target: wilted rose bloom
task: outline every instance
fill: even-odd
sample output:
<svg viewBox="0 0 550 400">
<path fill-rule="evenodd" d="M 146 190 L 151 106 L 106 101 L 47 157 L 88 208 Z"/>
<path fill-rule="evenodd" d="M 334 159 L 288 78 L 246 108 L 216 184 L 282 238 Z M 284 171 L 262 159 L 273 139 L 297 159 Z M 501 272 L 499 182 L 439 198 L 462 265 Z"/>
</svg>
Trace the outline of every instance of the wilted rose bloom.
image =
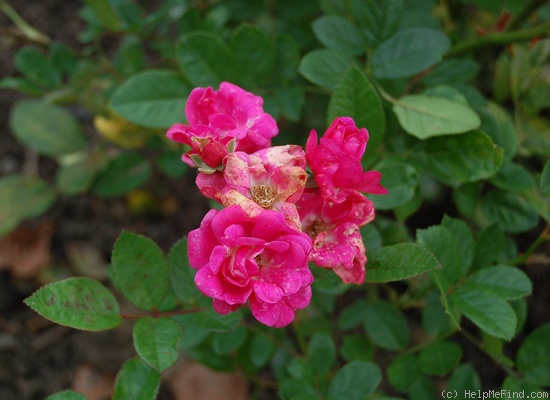
<svg viewBox="0 0 550 400">
<path fill-rule="evenodd" d="M 367 259 L 365 252 L 365 248 L 359 228 L 374 219 L 375 213 L 372 202 L 357 191 L 349 190 L 341 191 L 345 198 L 341 203 L 334 203 L 328 202 L 322 197 L 320 188 L 306 189 L 298 205 L 303 230 L 310 235 L 313 242 L 313 246 L 310 256 L 310 261 L 314 262 L 317 266 L 331 269 L 341 278 L 344 283 L 362 284 L 365 278 L 365 266 Z"/>
<path fill-rule="evenodd" d="M 191 147 L 190 151 L 183 155 L 182 160 L 191 166 L 196 166 L 208 172 L 212 172 L 221 166 L 226 155 L 234 150 L 243 151 L 249 153 L 270 146 L 271 140 L 278 132 L 278 127 L 274 119 L 263 110 L 263 99 L 233 84 L 223 81 L 216 92 L 210 87 L 193 89 L 187 100 L 185 111 L 188 124 L 175 124 L 167 131 L 167 137 L 174 141 L 186 144 Z"/>
<path fill-rule="evenodd" d="M 248 302 L 255 318 L 266 325 L 276 327 L 287 326 L 294 318 L 295 310 L 306 308 L 310 301 L 313 277 L 308 268 L 308 256 L 311 249 L 311 241 L 307 234 L 295 230 L 289 227 L 281 213 L 274 211 L 265 210 L 255 217 L 251 217 L 238 206 L 230 206 L 220 211 L 212 210 L 206 215 L 199 228 L 190 232 L 188 236 L 188 247 L 190 265 L 198 270 L 195 277 L 195 283 L 201 292 L 212 298 L 215 310 L 223 314 L 233 311 Z"/>
<path fill-rule="evenodd" d="M 380 173 L 376 171 L 363 171 L 361 159 L 365 151 L 369 137 L 368 131 L 364 128 L 359 129 L 355 124 L 352 118 L 346 117 L 339 117 L 334 120 L 321 139 L 319 145 L 316 131 L 312 130 L 307 140 L 305 149 L 307 161 L 312 171 L 316 184 L 321 190 L 324 197 L 334 202 L 341 202 L 345 200 L 345 192 L 340 189 L 351 189 L 374 194 L 386 194 L 387 190 L 380 185 Z"/>
<path fill-rule="evenodd" d="M 235 152 L 228 155 L 223 172 L 212 174 L 199 173 L 196 182 L 198 187 L 205 196 L 215 199 L 224 206 L 239 205 L 250 215 L 254 216 L 261 213 L 264 209 L 280 211 L 292 227 L 300 231 L 300 219 L 295 204 L 301 197 L 304 189 L 307 177 L 305 169 L 306 163 L 305 154 L 302 148 L 296 145 L 272 147 L 260 150 L 252 154 L 241 152 Z"/>
</svg>

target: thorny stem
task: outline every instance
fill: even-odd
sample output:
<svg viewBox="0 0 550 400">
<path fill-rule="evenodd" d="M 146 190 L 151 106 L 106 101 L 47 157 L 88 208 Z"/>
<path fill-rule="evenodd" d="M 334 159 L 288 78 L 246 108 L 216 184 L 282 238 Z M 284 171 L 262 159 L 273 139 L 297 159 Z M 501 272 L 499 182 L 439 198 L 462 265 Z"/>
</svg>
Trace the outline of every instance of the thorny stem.
<svg viewBox="0 0 550 400">
<path fill-rule="evenodd" d="M 543 230 L 537 238 L 525 252 L 520 256 L 510 261 L 511 264 L 522 264 L 526 263 L 538 247 L 545 241 L 550 241 L 550 224 L 548 224 Z"/>
<path fill-rule="evenodd" d="M 187 309 L 176 310 L 164 312 L 160 312 L 156 310 L 149 312 L 133 314 L 119 314 L 124 319 L 130 320 L 137 319 L 145 317 L 151 317 L 156 318 L 167 317 L 192 313 L 199 312 L 205 310 L 202 308 L 193 308 Z"/>
<path fill-rule="evenodd" d="M 548 2 L 548 0 L 532 0 L 526 4 L 522 10 L 517 13 L 518 14 L 513 15 L 506 28 L 507 32 L 516 29 L 521 26 L 523 22 L 541 6 Z"/>
<path fill-rule="evenodd" d="M 0 0 L 0 11 L 4 13 L 14 24 L 23 34 L 24 36 L 30 40 L 42 44 L 47 45 L 52 41 L 48 36 L 34 28 L 21 17 L 5 0 Z"/>
<path fill-rule="evenodd" d="M 550 35 L 550 21 L 547 21 L 539 25 L 532 27 L 513 31 L 495 32 L 476 38 L 460 42 L 453 46 L 447 54 L 446 57 L 456 56 L 467 52 L 473 50 L 494 45 L 502 45 L 530 40 L 536 37 L 545 37 Z"/>
</svg>

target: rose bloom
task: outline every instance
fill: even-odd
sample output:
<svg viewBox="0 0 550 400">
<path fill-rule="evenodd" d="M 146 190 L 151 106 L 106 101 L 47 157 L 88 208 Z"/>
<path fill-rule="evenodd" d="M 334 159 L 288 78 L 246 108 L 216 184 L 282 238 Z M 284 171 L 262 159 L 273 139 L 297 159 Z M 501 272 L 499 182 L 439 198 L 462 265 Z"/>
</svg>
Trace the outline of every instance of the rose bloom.
<svg viewBox="0 0 550 400">
<path fill-rule="evenodd" d="M 260 150 L 252 154 L 241 152 L 235 152 L 228 155 L 223 172 L 212 174 L 199 173 L 196 180 L 197 185 L 203 194 L 208 197 L 216 200 L 225 206 L 240 205 L 249 215 L 254 216 L 260 213 L 265 209 L 272 209 L 282 213 L 291 227 L 300 230 L 300 219 L 295 204 L 301 197 L 304 189 L 307 177 L 305 169 L 306 162 L 304 150 L 298 145 L 288 145 L 272 147 Z"/>
<path fill-rule="evenodd" d="M 284 216 L 280 212 L 265 210 L 254 217 L 249 216 L 241 207 L 234 205 L 220 211 L 211 210 L 204 218 L 199 228 L 190 232 L 188 236 L 188 249 L 190 265 L 197 270 L 195 277 L 195 284 L 201 292 L 212 298 L 215 310 L 222 314 L 233 311 L 248 302 L 254 317 L 263 324 L 274 327 L 284 327 L 293 321 L 295 311 L 306 307 L 311 299 L 311 285 L 314 279 L 308 267 L 308 256 L 311 249 L 311 241 L 307 234 L 292 229 L 285 221 Z"/>
<path fill-rule="evenodd" d="M 380 185 L 381 174 L 377 171 L 363 171 L 361 159 L 365 152 L 369 136 L 368 131 L 364 128 L 359 129 L 351 117 L 340 117 L 335 119 L 318 143 L 317 131 L 312 130 L 307 140 L 305 149 L 307 161 L 310 167 L 317 185 L 321 190 L 324 197 L 334 202 L 341 202 L 345 200 L 345 192 L 340 189 L 351 189 L 374 194 L 386 194 L 387 190 Z"/>
<path fill-rule="evenodd" d="M 166 135 L 171 140 L 188 145 L 192 148 L 182 156 L 182 160 L 189 165 L 210 172 L 219 168 L 223 165 L 223 161 L 226 155 L 234 150 L 243 151 L 249 153 L 270 146 L 271 140 L 278 132 L 278 127 L 274 119 L 263 110 L 263 99 L 233 84 L 226 82 L 222 82 L 217 91 L 210 87 L 193 89 L 187 100 L 185 111 L 188 124 L 174 124 L 168 131 Z"/>
<path fill-rule="evenodd" d="M 300 214 L 303 230 L 310 235 L 313 242 L 313 246 L 310 256 L 310 260 L 320 267 L 331 269 L 341 278 L 344 283 L 351 283 L 360 284 L 364 282 L 365 276 L 365 266 L 367 259 L 365 252 L 365 248 L 360 231 L 360 227 L 372 221 L 375 215 L 375 211 L 372 202 L 359 192 L 351 190 L 342 191 L 342 195 L 346 198 L 340 203 L 331 203 L 326 201 L 318 188 L 305 190 L 302 198 L 298 203 L 298 209 Z"/>
</svg>

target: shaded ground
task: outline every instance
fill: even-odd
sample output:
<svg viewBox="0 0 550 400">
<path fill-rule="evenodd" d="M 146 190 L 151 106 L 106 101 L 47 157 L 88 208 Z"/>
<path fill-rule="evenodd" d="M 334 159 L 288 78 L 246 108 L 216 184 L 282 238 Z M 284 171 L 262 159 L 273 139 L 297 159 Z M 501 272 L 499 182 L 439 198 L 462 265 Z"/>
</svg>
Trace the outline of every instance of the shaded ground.
<svg viewBox="0 0 550 400">
<path fill-rule="evenodd" d="M 129 323 L 120 329 L 105 333 L 89 333 L 76 331 L 49 323 L 26 307 L 21 301 L 49 278 L 43 275 L 29 279 L 15 277 L 11 272 L 0 270 L 0 400 L 28 400 L 43 399 L 49 394 L 71 387 L 80 379 L 82 384 L 105 382 L 108 387 L 122 363 L 134 354 Z M 71 263 L 71 249 L 77 248 L 95 260 L 106 265 L 113 244 L 122 229 L 144 234 L 153 239 L 166 250 L 189 230 L 197 226 L 208 207 L 193 184 L 193 177 L 190 173 L 186 178 L 176 181 L 153 179 L 160 195 L 169 197 L 177 206 L 169 217 L 161 215 L 137 216 L 130 214 L 124 199 L 103 199 L 86 196 L 63 198 L 43 218 L 24 224 L 27 234 L 20 241 L 28 244 L 47 231 L 49 240 L 43 245 L 51 251 L 51 264 L 55 266 L 47 273 L 54 274 L 74 273 L 75 266 Z M 72 46 L 79 46 L 74 35 L 83 27 L 76 15 L 82 3 L 64 0 L 31 0 L 23 2 L 11 2 L 24 18 L 52 38 Z M 10 135 L 7 123 L 10 106 L 21 95 L 8 91 L 0 91 L 0 175 L 16 172 L 36 162 L 43 177 L 51 179 L 52 163 L 27 153 Z M 529 299 L 529 314 L 526 324 L 526 333 L 550 320 L 547 308 L 550 303 L 550 275 L 542 262 L 525 268 L 534 283 L 534 294 Z M 22 43 L 4 16 L 0 15 L 0 77 L 14 74 L 11 57 Z M 472 362 L 481 374 L 484 385 L 498 385 L 502 378 L 502 372 L 474 348 L 466 344 L 463 360 Z M 159 399 L 173 399 L 170 389 L 164 384 Z M 510 349 L 514 349 L 521 342 L 520 338 L 511 344 Z M 63 21 L 63 28 L 59 27 L 59 21 Z"/>
<path fill-rule="evenodd" d="M 105 333 L 90 333 L 77 331 L 49 323 L 25 306 L 21 301 L 50 278 L 48 274 L 68 274 L 75 272 L 71 259 L 73 250 L 106 266 L 114 242 L 122 229 L 143 234 L 153 239 L 165 250 L 198 224 L 206 211 L 206 202 L 195 187 L 191 173 L 180 181 L 168 181 L 160 177 L 152 177 L 157 195 L 167 197 L 175 206 L 169 217 L 161 215 L 136 216 L 130 214 L 124 199 L 105 199 L 82 196 L 60 198 L 56 204 L 44 217 L 25 223 L 15 240 L 0 252 L 14 254 L 15 259 L 21 260 L 38 241 L 43 240 L 43 250 L 49 250 L 49 262 L 54 267 L 31 278 L 20 278 L 6 270 L 0 270 L 0 400 L 21 400 L 42 399 L 52 393 L 69 388 L 80 378 L 83 385 L 101 379 L 112 380 L 123 362 L 134 354 L 129 323 L 120 329 Z M 60 0 L 35 0 L 23 2 L 9 2 L 27 21 L 53 39 L 74 47 L 78 46 L 76 35 L 84 25 L 76 16 L 83 2 Z M 50 161 L 26 152 L 11 135 L 7 124 L 10 107 L 21 95 L 12 91 L 0 90 L 0 176 L 21 171 L 26 168 L 37 168 L 43 178 L 51 180 L 55 166 Z M 16 50 L 25 43 L 4 15 L 0 15 L 0 77 L 15 74 L 12 58 Z M 163 387 L 159 399 L 172 399 L 168 389 Z M 101 270 L 89 271 L 92 274 L 102 274 Z"/>
</svg>

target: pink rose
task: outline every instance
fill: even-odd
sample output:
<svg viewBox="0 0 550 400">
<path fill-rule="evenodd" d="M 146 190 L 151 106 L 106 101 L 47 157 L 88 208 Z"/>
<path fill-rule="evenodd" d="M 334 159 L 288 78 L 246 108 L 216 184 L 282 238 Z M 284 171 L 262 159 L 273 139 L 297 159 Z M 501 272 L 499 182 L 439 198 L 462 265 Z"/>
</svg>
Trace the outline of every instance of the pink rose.
<svg viewBox="0 0 550 400">
<path fill-rule="evenodd" d="M 312 130 L 307 140 L 305 149 L 307 161 L 312 171 L 316 184 L 322 191 L 324 197 L 338 203 L 345 199 L 345 193 L 341 193 L 341 189 L 351 189 L 374 194 L 386 194 L 387 190 L 380 185 L 380 173 L 376 171 L 363 171 L 361 159 L 365 151 L 369 136 L 367 130 L 357 128 L 353 120 L 348 117 L 336 118 L 320 140 L 319 145 L 316 131 Z"/>
<path fill-rule="evenodd" d="M 296 145 L 272 147 L 260 150 L 252 154 L 241 152 L 235 152 L 228 155 L 223 172 L 212 174 L 200 173 L 197 177 L 196 183 L 203 194 L 218 201 L 224 206 L 239 205 L 250 215 L 254 216 L 260 213 L 265 209 L 280 211 L 292 227 L 300 231 L 300 220 L 295 204 L 301 197 L 304 189 L 307 177 L 305 169 L 306 161 L 303 149 Z"/>
<path fill-rule="evenodd" d="M 314 262 L 317 266 L 331 269 L 341 278 L 344 283 L 351 283 L 362 284 L 365 278 L 365 265 L 367 261 L 364 245 L 359 228 L 374 219 L 375 213 L 372 202 L 359 192 L 350 190 L 342 191 L 345 199 L 340 203 L 327 202 L 323 197 L 319 188 L 307 189 L 298 204 L 298 209 L 302 223 L 302 229 L 309 234 L 313 242 L 313 246 L 310 256 L 310 261 Z"/>
<path fill-rule="evenodd" d="M 311 241 L 307 235 L 289 227 L 281 213 L 265 210 L 254 217 L 249 216 L 240 206 L 230 206 L 220 211 L 212 210 L 206 215 L 199 228 L 190 232 L 188 236 L 188 247 L 190 265 L 198 270 L 195 277 L 195 283 L 201 292 L 212 298 L 214 309 L 223 314 L 232 311 L 248 302 L 255 318 L 268 326 L 281 327 L 288 325 L 294 318 L 294 311 L 305 308 L 310 303 L 313 277 L 308 268 L 308 258 L 311 247 Z"/>
<path fill-rule="evenodd" d="M 186 144 L 191 147 L 190 151 L 183 155 L 182 160 L 191 166 L 196 166 L 208 172 L 212 172 L 222 166 L 225 155 L 235 150 L 242 151 L 249 153 L 270 146 L 271 140 L 278 132 L 278 128 L 274 119 L 263 110 L 263 99 L 237 86 L 227 82 L 222 82 L 216 92 L 210 87 L 193 89 L 187 100 L 185 111 L 188 124 L 175 124 L 167 131 L 167 137 L 174 141 Z"/>
</svg>

